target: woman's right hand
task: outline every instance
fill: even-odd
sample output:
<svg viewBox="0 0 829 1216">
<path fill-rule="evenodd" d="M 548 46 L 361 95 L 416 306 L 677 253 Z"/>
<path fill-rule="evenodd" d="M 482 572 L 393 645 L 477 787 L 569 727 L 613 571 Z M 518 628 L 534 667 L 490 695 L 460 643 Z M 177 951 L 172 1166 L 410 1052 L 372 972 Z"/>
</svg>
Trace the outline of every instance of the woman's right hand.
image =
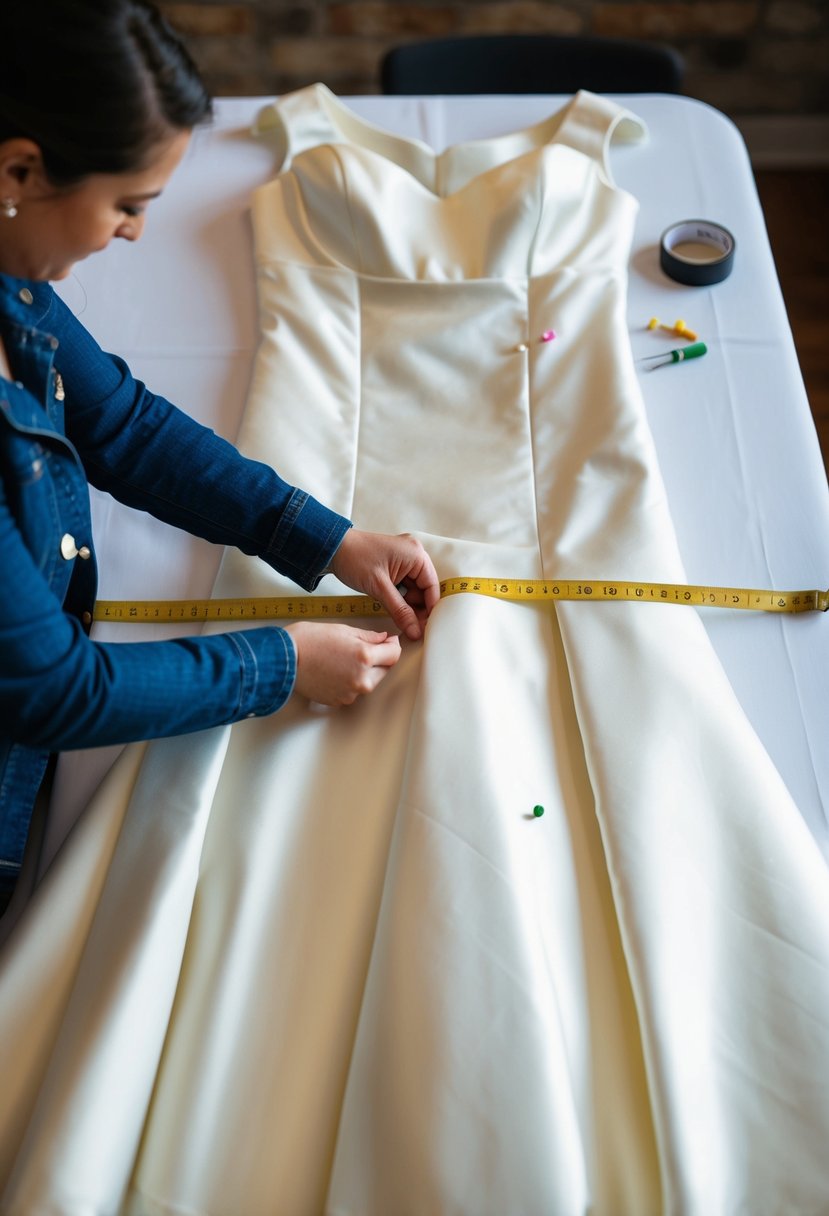
<svg viewBox="0 0 829 1216">
<path fill-rule="evenodd" d="M 384 632 L 361 629 L 338 623 L 320 623 L 301 621 L 286 626 L 295 646 L 297 663 L 294 691 L 314 702 L 333 707 L 349 705 L 359 697 L 373 691 L 400 658 L 401 646 L 398 637 Z"/>
</svg>

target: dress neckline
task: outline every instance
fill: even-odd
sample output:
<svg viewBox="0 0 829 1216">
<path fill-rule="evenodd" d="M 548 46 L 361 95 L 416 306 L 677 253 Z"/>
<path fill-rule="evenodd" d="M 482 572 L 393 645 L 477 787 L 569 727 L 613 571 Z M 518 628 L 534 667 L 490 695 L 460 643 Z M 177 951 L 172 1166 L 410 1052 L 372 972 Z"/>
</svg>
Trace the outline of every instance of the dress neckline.
<svg viewBox="0 0 829 1216">
<path fill-rule="evenodd" d="M 366 149 L 405 170 L 431 193 L 439 197 L 455 192 L 460 184 L 467 184 L 497 164 L 503 165 L 523 155 L 556 143 L 569 143 L 578 150 L 584 139 L 583 132 L 571 141 L 567 137 L 580 119 L 600 155 L 600 166 L 609 183 L 613 185 L 604 154 L 612 136 L 617 133 L 629 143 L 642 138 L 645 128 L 639 119 L 620 106 L 586 90 L 580 90 L 560 107 L 538 122 L 504 134 L 454 143 L 437 152 L 421 139 L 395 134 L 356 114 L 324 84 L 317 83 L 287 95 L 262 108 L 253 127 L 257 133 L 277 129 L 281 134 L 283 167 L 308 146 L 346 143 Z"/>
</svg>

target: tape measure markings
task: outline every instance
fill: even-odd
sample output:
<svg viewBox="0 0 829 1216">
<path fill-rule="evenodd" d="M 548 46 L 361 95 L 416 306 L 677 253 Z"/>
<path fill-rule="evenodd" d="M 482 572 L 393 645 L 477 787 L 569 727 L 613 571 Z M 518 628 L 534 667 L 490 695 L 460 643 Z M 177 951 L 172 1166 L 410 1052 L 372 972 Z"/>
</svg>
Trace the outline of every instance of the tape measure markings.
<svg viewBox="0 0 829 1216">
<path fill-rule="evenodd" d="M 511 602 L 626 602 L 672 604 L 691 607 L 715 607 L 789 614 L 829 610 L 829 590 L 782 591 L 701 585 L 592 580 L 572 581 L 452 578 L 440 582 L 441 597 L 472 593 Z M 115 623 L 174 623 L 204 621 L 235 621 L 360 618 L 390 615 L 384 605 L 372 597 L 356 595 L 328 596 L 314 595 L 217 599 L 151 600 L 137 601 L 99 600 L 92 615 L 95 621 Z"/>
<path fill-rule="evenodd" d="M 829 590 L 780 591 L 713 586 L 596 580 L 592 581 L 508 580 L 482 580 L 450 579 L 441 583 L 441 596 L 470 592 L 511 600 L 588 601 L 617 601 L 650 602 L 691 606 L 705 606 L 773 612 L 827 611 L 829 607 Z"/>
<path fill-rule="evenodd" d="M 250 597 L 242 598 L 120 601 L 100 600 L 95 604 L 93 620 L 115 623 L 174 623 L 186 621 L 221 621 L 298 618 L 357 617 L 388 615 L 388 611 L 381 602 L 370 597 L 345 595 L 340 596 Z"/>
</svg>

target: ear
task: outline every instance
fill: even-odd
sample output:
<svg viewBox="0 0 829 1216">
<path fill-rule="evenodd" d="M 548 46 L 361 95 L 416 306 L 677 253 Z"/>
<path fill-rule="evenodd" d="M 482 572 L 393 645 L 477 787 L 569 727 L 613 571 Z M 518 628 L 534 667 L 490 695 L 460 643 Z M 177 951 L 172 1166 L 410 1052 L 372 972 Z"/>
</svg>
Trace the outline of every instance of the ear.
<svg viewBox="0 0 829 1216">
<path fill-rule="evenodd" d="M 16 137 L 0 142 L 0 197 L 11 198 L 19 201 L 34 191 L 41 191 L 46 178 L 41 150 L 34 141 L 23 137 Z"/>
</svg>

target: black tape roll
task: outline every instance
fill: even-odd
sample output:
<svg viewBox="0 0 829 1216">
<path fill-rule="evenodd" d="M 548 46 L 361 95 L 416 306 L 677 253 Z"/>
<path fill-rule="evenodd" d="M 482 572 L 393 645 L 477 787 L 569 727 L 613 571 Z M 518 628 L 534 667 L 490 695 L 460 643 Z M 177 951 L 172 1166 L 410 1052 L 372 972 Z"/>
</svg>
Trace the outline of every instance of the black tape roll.
<svg viewBox="0 0 829 1216">
<path fill-rule="evenodd" d="M 731 233 L 721 225 L 700 219 L 689 219 L 671 226 L 662 235 L 660 242 L 660 264 L 664 272 L 675 281 L 692 286 L 707 286 L 718 283 L 728 277 L 733 267 L 736 242 Z"/>
</svg>

